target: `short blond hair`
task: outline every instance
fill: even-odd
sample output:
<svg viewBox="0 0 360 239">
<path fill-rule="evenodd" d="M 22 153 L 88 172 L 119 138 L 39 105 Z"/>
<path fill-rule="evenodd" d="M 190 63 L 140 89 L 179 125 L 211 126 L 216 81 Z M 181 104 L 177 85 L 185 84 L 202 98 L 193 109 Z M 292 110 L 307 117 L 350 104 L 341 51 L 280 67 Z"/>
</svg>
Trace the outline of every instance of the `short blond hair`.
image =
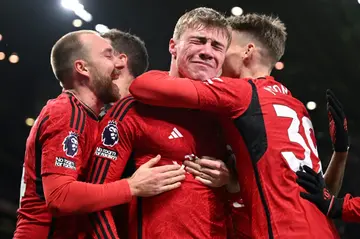
<svg viewBox="0 0 360 239">
<path fill-rule="evenodd" d="M 204 7 L 199 7 L 187 12 L 180 17 L 176 24 L 173 35 L 173 39 L 180 39 L 181 36 L 187 29 L 192 28 L 204 27 L 205 28 L 216 28 L 224 31 L 228 40 L 229 44 L 231 40 L 231 29 L 229 23 L 224 15 L 213 9 Z"/>
<path fill-rule="evenodd" d="M 285 49 L 285 44 L 287 36 L 286 28 L 283 22 L 277 17 L 260 14 L 253 13 L 249 14 L 238 16 L 229 17 L 228 20 L 233 30 L 241 32 L 245 32 L 249 34 L 253 37 L 259 42 L 264 45 L 268 51 L 272 66 L 273 65 L 280 60 L 284 53 Z"/>
</svg>

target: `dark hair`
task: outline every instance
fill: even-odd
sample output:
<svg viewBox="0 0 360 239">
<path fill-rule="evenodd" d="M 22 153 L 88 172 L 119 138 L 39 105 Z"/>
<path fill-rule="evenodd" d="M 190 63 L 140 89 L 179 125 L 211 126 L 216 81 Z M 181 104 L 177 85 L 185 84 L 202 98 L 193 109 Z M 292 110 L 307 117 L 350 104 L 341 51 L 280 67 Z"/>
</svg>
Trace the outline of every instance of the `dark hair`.
<svg viewBox="0 0 360 239">
<path fill-rule="evenodd" d="M 71 32 L 65 35 L 58 40 L 54 45 L 51 51 L 50 59 L 53 72 L 56 77 L 63 85 L 65 80 L 71 73 L 73 69 L 73 65 L 76 60 L 80 58 L 86 58 L 87 54 L 87 51 L 84 45 L 80 40 L 79 36 L 83 34 L 97 34 L 96 32 L 87 30 L 82 30 L 78 31 Z"/>
<path fill-rule="evenodd" d="M 131 74 L 135 77 L 139 76 L 147 70 L 149 66 L 147 48 L 146 50 L 145 44 L 140 38 L 132 34 L 115 29 L 111 29 L 111 30 L 103 34 L 102 37 L 109 39 L 114 50 L 120 53 L 126 54 L 128 58 L 128 67 Z"/>
<path fill-rule="evenodd" d="M 238 16 L 229 17 L 228 20 L 233 30 L 241 32 L 245 32 L 249 34 L 266 47 L 267 49 L 273 65 L 283 56 L 285 49 L 285 42 L 287 37 L 286 28 L 283 22 L 281 22 L 279 18 L 271 16 L 253 13 L 249 14 Z"/>
</svg>

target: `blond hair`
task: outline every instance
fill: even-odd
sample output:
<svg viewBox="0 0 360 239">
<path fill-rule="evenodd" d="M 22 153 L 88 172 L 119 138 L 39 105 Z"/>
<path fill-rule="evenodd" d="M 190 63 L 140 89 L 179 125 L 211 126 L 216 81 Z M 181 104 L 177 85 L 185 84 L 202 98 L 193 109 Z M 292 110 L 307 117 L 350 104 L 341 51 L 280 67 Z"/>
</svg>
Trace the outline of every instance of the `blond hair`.
<svg viewBox="0 0 360 239">
<path fill-rule="evenodd" d="M 253 13 L 251 14 L 245 14 L 247 15 L 229 17 L 228 20 L 233 30 L 241 32 L 245 32 L 262 44 L 267 50 L 269 56 L 271 60 L 271 64 L 274 65 L 283 56 L 285 49 L 285 44 L 287 36 L 286 28 L 283 22 L 277 17 Z"/>
<path fill-rule="evenodd" d="M 197 28 L 201 27 L 208 28 L 216 28 L 222 30 L 226 35 L 229 44 L 231 40 L 231 31 L 230 26 L 227 20 L 224 15 L 213 9 L 204 7 L 199 7 L 187 12 L 180 17 L 176 24 L 173 35 L 173 39 L 180 39 L 181 35 L 189 28 Z"/>
</svg>

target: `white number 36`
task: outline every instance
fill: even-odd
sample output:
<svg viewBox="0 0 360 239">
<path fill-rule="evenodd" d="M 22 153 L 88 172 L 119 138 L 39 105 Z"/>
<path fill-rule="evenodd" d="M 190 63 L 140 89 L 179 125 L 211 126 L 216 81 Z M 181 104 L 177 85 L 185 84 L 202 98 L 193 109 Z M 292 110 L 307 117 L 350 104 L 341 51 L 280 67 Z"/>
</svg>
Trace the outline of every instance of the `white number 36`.
<svg viewBox="0 0 360 239">
<path fill-rule="evenodd" d="M 298 171 L 301 165 L 306 165 L 311 168 L 313 168 L 313 164 L 311 159 L 310 154 L 311 153 L 309 148 L 305 142 L 304 138 L 299 132 L 300 122 L 304 130 L 306 139 L 314 155 L 318 158 L 318 152 L 316 146 L 313 141 L 310 135 L 311 131 L 309 130 L 313 130 L 313 126 L 311 121 L 307 116 L 302 116 L 301 123 L 298 117 L 296 111 L 287 106 L 283 105 L 273 105 L 277 116 L 282 117 L 287 117 L 293 119 L 288 130 L 288 136 L 290 141 L 297 144 L 301 145 L 304 150 L 305 150 L 304 155 L 304 159 L 298 159 L 293 152 L 289 151 L 282 152 L 282 156 L 286 159 L 290 167 L 294 172 Z M 322 169 L 320 160 L 319 159 L 319 173 Z"/>
</svg>

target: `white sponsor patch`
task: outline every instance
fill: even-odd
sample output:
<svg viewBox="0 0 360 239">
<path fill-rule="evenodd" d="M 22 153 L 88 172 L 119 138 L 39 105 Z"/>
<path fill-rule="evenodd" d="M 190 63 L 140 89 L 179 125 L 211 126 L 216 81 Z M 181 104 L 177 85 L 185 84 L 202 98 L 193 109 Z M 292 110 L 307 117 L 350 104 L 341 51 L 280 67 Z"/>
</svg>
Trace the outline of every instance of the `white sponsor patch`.
<svg viewBox="0 0 360 239">
<path fill-rule="evenodd" d="M 97 147 L 95 153 L 95 155 L 100 157 L 107 158 L 113 160 L 117 160 L 117 152 L 110 150 L 99 147 Z"/>
<path fill-rule="evenodd" d="M 55 166 L 60 167 L 68 168 L 69 169 L 76 170 L 76 166 L 75 162 L 72 161 L 64 158 L 58 157 L 56 157 Z"/>
</svg>

